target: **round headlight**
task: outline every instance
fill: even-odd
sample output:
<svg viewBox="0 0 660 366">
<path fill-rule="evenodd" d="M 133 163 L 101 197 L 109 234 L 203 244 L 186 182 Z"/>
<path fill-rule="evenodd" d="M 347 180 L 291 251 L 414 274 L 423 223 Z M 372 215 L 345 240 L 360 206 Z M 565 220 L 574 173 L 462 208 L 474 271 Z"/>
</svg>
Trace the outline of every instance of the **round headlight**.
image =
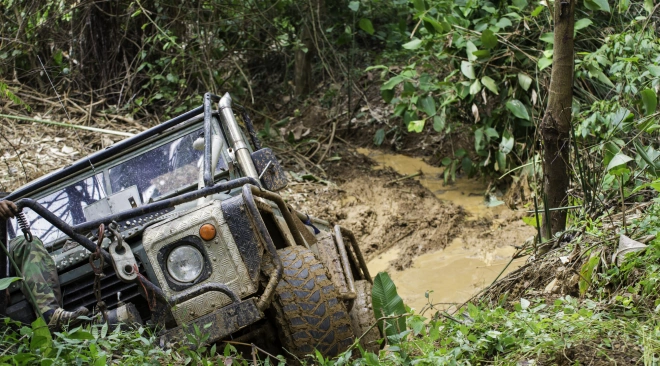
<svg viewBox="0 0 660 366">
<path fill-rule="evenodd" d="M 180 282 L 187 283 L 195 281 L 201 275 L 204 264 L 204 259 L 202 253 L 196 248 L 190 245 L 182 245 L 171 251 L 167 259 L 167 269 L 171 277 Z"/>
</svg>

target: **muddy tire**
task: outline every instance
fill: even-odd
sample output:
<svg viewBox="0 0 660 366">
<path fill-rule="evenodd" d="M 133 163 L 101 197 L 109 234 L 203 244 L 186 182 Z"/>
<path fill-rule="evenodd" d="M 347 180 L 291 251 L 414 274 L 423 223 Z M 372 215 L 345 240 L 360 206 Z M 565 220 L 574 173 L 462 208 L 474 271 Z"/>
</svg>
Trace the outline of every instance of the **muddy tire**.
<svg viewBox="0 0 660 366">
<path fill-rule="evenodd" d="M 277 250 L 283 265 L 283 275 L 276 289 L 271 308 L 283 348 L 300 359 L 312 353 L 317 349 L 325 356 L 334 356 L 346 350 L 354 341 L 350 318 L 342 301 L 338 300 L 338 292 L 328 278 L 326 270 L 309 249 L 297 246 Z"/>
<path fill-rule="evenodd" d="M 376 342 L 382 338 L 377 326 L 372 327 L 376 321 L 373 310 L 371 293 L 372 287 L 371 283 L 365 280 L 355 281 L 356 296 L 357 295 L 350 313 L 351 321 L 356 338 L 364 335 L 360 340 L 361 346 L 366 350 L 377 353 L 381 346 Z"/>
</svg>

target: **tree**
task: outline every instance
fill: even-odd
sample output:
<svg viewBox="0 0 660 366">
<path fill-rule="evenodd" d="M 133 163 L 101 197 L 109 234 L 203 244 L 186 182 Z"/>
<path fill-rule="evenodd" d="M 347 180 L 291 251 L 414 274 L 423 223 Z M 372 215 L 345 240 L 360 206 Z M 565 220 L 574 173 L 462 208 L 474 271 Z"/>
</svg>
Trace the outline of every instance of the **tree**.
<svg viewBox="0 0 660 366">
<path fill-rule="evenodd" d="M 559 0 L 555 2 L 554 17 L 554 48 L 553 61 L 547 108 L 541 124 L 541 134 L 543 142 L 544 190 L 546 197 L 547 208 L 557 208 L 567 205 L 567 192 L 569 185 L 569 163 L 571 120 L 572 94 L 574 66 L 574 13 L 576 0 Z M 552 235 L 565 229 L 567 214 L 567 210 L 557 210 L 544 217 L 545 235 Z"/>
<path fill-rule="evenodd" d="M 294 74 L 295 96 L 304 96 L 311 91 L 313 82 L 312 75 L 312 61 L 317 51 L 317 45 L 314 37 L 321 20 L 316 18 L 321 14 L 324 5 L 322 0 L 310 0 L 302 5 L 302 17 L 299 36 L 300 45 L 295 54 L 295 67 Z"/>
</svg>

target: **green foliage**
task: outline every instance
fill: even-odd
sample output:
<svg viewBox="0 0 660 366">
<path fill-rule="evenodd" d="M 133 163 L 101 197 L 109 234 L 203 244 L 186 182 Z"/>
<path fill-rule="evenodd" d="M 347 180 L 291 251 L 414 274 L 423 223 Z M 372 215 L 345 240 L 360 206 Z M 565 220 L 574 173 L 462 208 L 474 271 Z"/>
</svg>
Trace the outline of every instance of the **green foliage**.
<svg viewBox="0 0 660 366">
<path fill-rule="evenodd" d="M 475 139 L 474 150 L 467 155 L 472 164 L 465 164 L 486 174 L 503 173 L 524 165 L 534 151 L 535 130 L 543 115 L 553 53 L 554 35 L 551 22 L 551 13 L 545 2 L 512 1 L 494 2 L 487 0 L 463 1 L 437 0 L 423 1 L 409 0 L 407 9 L 412 20 L 403 27 L 392 27 L 387 30 L 404 38 L 399 44 L 388 44 L 387 55 L 379 65 L 368 68 L 381 70 L 383 99 L 392 105 L 395 118 L 400 119 L 407 132 L 451 134 L 470 125 Z M 646 141 L 659 127 L 656 116 L 660 78 L 660 45 L 649 22 L 658 20 L 645 2 L 626 2 L 612 9 L 606 0 L 586 0 L 577 12 L 583 16 L 575 22 L 575 41 L 576 53 L 573 115 L 578 146 L 591 147 L 577 153 L 597 157 L 601 152 L 598 147 L 614 138 L 636 140 L 646 150 L 654 147 Z M 656 169 L 628 144 L 619 147 L 622 153 L 646 164 L 637 172 L 643 176 L 646 168 Z M 592 171 L 585 171 L 581 179 L 594 189 L 600 184 Z"/>
<path fill-rule="evenodd" d="M 372 301 L 374 313 L 379 317 L 392 316 L 397 316 L 405 314 L 405 308 L 402 299 L 398 294 L 394 283 L 386 272 L 380 272 L 374 279 L 372 291 Z M 381 330 L 381 333 L 385 334 L 389 337 L 396 336 L 405 330 L 405 320 L 402 316 L 394 319 L 389 319 L 379 322 L 378 326 Z"/>
<path fill-rule="evenodd" d="M 187 365 L 247 365 L 248 361 L 243 358 L 232 345 L 214 345 L 209 348 L 202 338 L 209 338 L 202 329 L 196 329 L 192 337 L 197 347 L 194 351 L 188 347 L 160 348 L 159 339 L 152 331 L 142 327 L 124 332 L 118 328 L 110 332 L 106 324 L 74 328 L 64 331 L 51 334 L 41 317 L 28 327 L 4 318 L 0 341 L 0 365 L 90 365 L 99 366 L 109 364 L 134 365 L 159 365 L 164 364 Z M 258 355 L 259 362 L 264 365 L 283 364 L 284 358 L 272 359 Z"/>
<path fill-rule="evenodd" d="M 22 100 L 9 90 L 8 85 L 0 81 L 0 98 L 4 98 L 8 99 L 17 105 L 22 106 L 28 110 L 29 112 L 30 108 L 29 105 L 25 104 Z"/>
<path fill-rule="evenodd" d="M 18 277 L 8 277 L 0 279 L 0 290 L 4 290 L 6 289 L 14 282 L 22 280 L 22 278 Z"/>
</svg>

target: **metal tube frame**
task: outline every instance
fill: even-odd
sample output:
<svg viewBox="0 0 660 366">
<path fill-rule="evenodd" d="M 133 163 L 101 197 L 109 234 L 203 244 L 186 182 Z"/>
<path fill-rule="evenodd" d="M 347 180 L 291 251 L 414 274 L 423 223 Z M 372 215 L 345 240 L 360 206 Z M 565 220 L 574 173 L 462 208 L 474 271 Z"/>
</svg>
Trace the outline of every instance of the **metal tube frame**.
<svg viewBox="0 0 660 366">
<path fill-rule="evenodd" d="M 220 117 L 223 121 L 229 134 L 230 142 L 235 152 L 236 158 L 242 171 L 246 176 L 254 178 L 258 180 L 259 175 L 254 166 L 248 145 L 245 141 L 241 133 L 240 128 L 236 120 L 231 107 L 232 100 L 228 92 L 220 100 L 218 105 L 220 112 Z M 261 186 L 260 182 L 257 186 Z"/>
<path fill-rule="evenodd" d="M 21 212 L 23 208 L 27 207 L 39 215 L 58 229 L 92 253 L 96 252 L 97 245 L 85 236 L 77 232 L 74 228 L 34 200 L 29 198 L 23 198 L 15 203 L 19 212 Z M 112 261 L 110 254 L 105 249 L 101 248 L 100 250 L 101 254 L 108 263 Z M 102 222 L 90 227 L 88 231 L 99 227 Z M 109 224 L 112 220 L 106 222 Z"/>
<path fill-rule="evenodd" d="M 367 264 L 361 252 L 358 244 L 353 233 L 349 230 L 341 226 L 339 233 L 348 237 L 348 238 L 351 243 L 354 254 L 356 255 L 358 260 L 360 269 L 362 270 L 364 279 L 368 280 L 373 285 L 373 280 L 370 274 L 368 269 Z"/>
<path fill-rule="evenodd" d="M 271 302 L 274 291 L 282 276 L 283 268 L 279 255 L 265 224 L 258 210 L 252 193 L 254 189 L 260 190 L 256 186 L 244 185 L 242 191 L 244 201 L 247 208 L 248 215 L 253 223 L 253 227 L 257 228 L 257 232 L 266 249 L 270 255 L 275 268 L 271 271 L 269 280 L 262 295 L 257 302 L 257 307 L 261 312 L 268 308 Z"/>
<path fill-rule="evenodd" d="M 108 224 L 113 221 L 122 221 L 137 216 L 162 210 L 168 208 L 203 197 L 241 187 L 246 184 L 254 184 L 258 181 L 249 177 L 242 177 L 233 180 L 222 182 L 191 192 L 185 193 L 175 197 L 155 202 L 100 219 L 80 224 L 73 227 L 74 231 L 79 232 L 87 232 L 100 225 L 101 223 Z"/>
<path fill-rule="evenodd" d="M 293 217 L 286 204 L 280 195 L 269 191 L 263 190 L 257 186 L 251 186 L 251 191 L 254 195 L 264 199 L 269 200 L 275 203 L 278 207 L 281 212 L 284 219 L 287 224 L 296 244 L 296 245 L 303 246 L 309 248 L 297 227 Z"/>
<path fill-rule="evenodd" d="M 342 295 L 342 300 L 354 300 L 357 296 L 354 282 L 354 278 L 351 270 L 349 261 L 346 249 L 341 232 L 341 228 L 339 225 L 335 225 L 334 229 L 336 242 L 344 272 L 344 276 L 347 282 L 348 292 Z"/>
<path fill-rule="evenodd" d="M 106 149 L 97 152 L 79 160 L 68 166 L 27 184 L 8 195 L 5 199 L 14 201 L 22 197 L 53 183 L 84 170 L 91 169 L 90 164 L 98 164 L 109 158 L 126 150 L 134 145 L 159 134 L 175 126 L 203 113 L 204 107 L 200 106 L 139 134 L 119 142 Z"/>
<path fill-rule="evenodd" d="M 212 102 L 218 102 L 221 98 L 218 96 L 208 92 L 204 94 L 204 102 L 203 106 L 204 116 L 204 152 L 203 165 L 204 173 L 203 171 L 204 186 L 207 187 L 213 186 L 212 166 L 212 123 L 211 125 L 212 117 Z"/>
</svg>

